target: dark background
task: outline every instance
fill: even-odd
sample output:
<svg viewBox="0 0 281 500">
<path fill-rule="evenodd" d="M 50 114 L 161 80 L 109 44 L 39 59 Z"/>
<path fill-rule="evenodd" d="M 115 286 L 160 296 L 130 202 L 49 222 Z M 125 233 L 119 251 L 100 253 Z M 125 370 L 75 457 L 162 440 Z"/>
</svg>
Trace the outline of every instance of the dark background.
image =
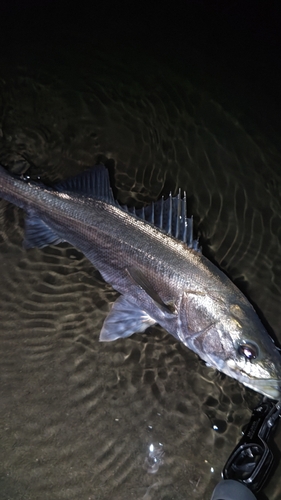
<svg viewBox="0 0 281 500">
<path fill-rule="evenodd" d="M 72 1 L 68 2 L 51 0 L 1 0 L 1 45 L 2 55 L 12 58 L 15 51 L 20 51 L 23 43 L 28 43 L 35 48 L 39 40 L 45 44 L 49 53 L 52 46 L 54 54 L 59 43 L 74 42 L 78 45 L 87 42 L 105 47 L 116 46 L 141 50 L 145 53 L 152 54 L 187 73 L 190 79 L 193 75 L 197 85 L 201 84 L 204 89 L 211 90 L 217 99 L 222 92 L 235 102 L 239 100 L 242 109 L 263 129 L 263 133 L 268 133 L 279 143 L 280 123 L 280 45 L 281 5 L 280 1 L 234 0 L 227 2 L 223 0 L 188 0 L 180 2 L 165 2 L 157 0 L 147 3 L 132 1 Z"/>
</svg>

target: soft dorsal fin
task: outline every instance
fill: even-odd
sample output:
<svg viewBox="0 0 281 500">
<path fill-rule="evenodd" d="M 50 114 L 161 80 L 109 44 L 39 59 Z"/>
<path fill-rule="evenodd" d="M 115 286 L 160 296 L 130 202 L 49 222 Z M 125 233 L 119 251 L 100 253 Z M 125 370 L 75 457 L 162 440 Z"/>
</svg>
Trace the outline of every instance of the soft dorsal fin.
<svg viewBox="0 0 281 500">
<path fill-rule="evenodd" d="M 168 198 L 164 201 L 164 197 L 150 205 L 137 209 L 134 207 L 121 206 L 114 198 L 110 183 L 108 171 L 104 165 L 97 165 L 71 178 L 57 184 L 53 187 L 58 191 L 63 192 L 70 192 L 96 199 L 102 200 L 117 206 L 131 214 L 157 227 L 168 234 L 187 244 L 188 247 L 201 252 L 198 244 L 198 240 L 193 240 L 193 218 L 186 217 L 186 192 L 181 197 L 181 189 L 176 197 L 172 197 L 171 192 Z"/>
<path fill-rule="evenodd" d="M 60 192 L 70 192 L 84 195 L 85 196 L 105 201 L 111 204 L 115 204 L 115 202 L 110 184 L 109 176 L 107 168 L 102 165 L 91 167 L 91 168 L 73 177 L 59 183 L 54 186 L 55 189 Z"/>
</svg>

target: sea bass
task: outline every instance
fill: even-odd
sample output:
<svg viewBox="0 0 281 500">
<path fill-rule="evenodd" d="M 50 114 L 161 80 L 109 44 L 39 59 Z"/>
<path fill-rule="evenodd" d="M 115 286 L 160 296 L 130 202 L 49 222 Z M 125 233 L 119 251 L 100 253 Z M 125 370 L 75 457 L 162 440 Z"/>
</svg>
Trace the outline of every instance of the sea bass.
<svg viewBox="0 0 281 500">
<path fill-rule="evenodd" d="M 209 365 L 255 390 L 276 400 L 281 397 L 281 357 L 275 345 L 263 326 L 251 304 L 223 272 L 202 255 L 197 242 L 193 239 L 192 220 L 186 217 L 186 195 L 162 199 L 140 210 L 130 209 L 121 205 L 114 199 L 106 167 L 99 165 L 69 180 L 58 184 L 51 188 L 8 173 L 4 168 L 0 166 L 0 197 L 13 203 L 26 211 L 24 247 L 29 248 L 67 242 L 79 249 L 99 271 L 106 282 L 121 294 L 113 305 L 109 314 L 105 320 L 100 335 L 100 341 L 110 341 L 131 336 L 134 332 L 144 332 L 150 325 L 158 324 L 193 351 Z"/>
</svg>

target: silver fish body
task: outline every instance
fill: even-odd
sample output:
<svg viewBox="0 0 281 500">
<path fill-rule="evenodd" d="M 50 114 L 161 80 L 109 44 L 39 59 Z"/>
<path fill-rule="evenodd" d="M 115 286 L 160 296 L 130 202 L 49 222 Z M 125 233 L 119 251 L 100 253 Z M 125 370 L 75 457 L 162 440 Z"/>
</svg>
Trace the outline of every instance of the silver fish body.
<svg viewBox="0 0 281 500">
<path fill-rule="evenodd" d="M 100 166 L 51 189 L 13 176 L 0 167 L 0 196 L 27 211 L 25 247 L 42 246 L 66 241 L 80 250 L 100 272 L 106 282 L 110 283 L 121 295 L 113 305 L 111 311 L 105 321 L 100 336 L 100 340 L 107 341 L 129 336 L 138 331 L 143 331 L 151 325 L 158 323 L 176 338 L 199 355 L 209 365 L 240 381 L 245 385 L 274 399 L 279 399 L 281 394 L 281 357 L 250 303 L 229 278 L 199 252 L 195 244 L 187 244 L 187 230 L 188 220 L 183 212 L 185 206 L 179 198 L 171 200 L 170 207 L 164 209 L 155 204 L 158 214 L 158 226 L 155 222 L 154 207 L 149 216 L 135 214 L 120 206 L 113 198 L 106 169 Z M 163 215 L 168 229 L 163 229 Z"/>
</svg>

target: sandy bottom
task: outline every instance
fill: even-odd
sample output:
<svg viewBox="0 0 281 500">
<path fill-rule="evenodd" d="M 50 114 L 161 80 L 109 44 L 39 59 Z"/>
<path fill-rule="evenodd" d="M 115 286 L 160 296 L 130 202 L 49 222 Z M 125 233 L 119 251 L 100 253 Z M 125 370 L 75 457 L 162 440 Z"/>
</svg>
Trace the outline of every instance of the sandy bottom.
<svg viewBox="0 0 281 500">
<path fill-rule="evenodd" d="M 1 245 L 2 277 L 0 297 L 1 303 L 1 430 L 2 498 L 55 499 L 70 498 L 101 499 L 114 498 L 165 499 L 208 498 L 233 443 L 239 434 L 240 426 L 249 416 L 248 405 L 255 396 L 235 382 L 204 366 L 195 355 L 173 340 L 171 336 L 157 328 L 150 329 L 146 334 L 136 334 L 130 339 L 104 344 L 98 342 L 99 330 L 115 294 L 102 280 L 80 253 L 68 247 L 24 252 L 19 245 L 8 242 Z"/>
<path fill-rule="evenodd" d="M 129 500 L 208 500 L 215 485 L 219 481 L 221 469 L 240 436 L 242 427 L 249 419 L 252 407 L 260 400 L 258 395 L 206 366 L 192 353 L 158 327 L 111 344 L 97 342 L 103 321 L 117 295 L 78 251 L 66 245 L 26 251 L 22 249 L 23 215 L 17 208 L 0 201 L 0 252 L 1 274 L 0 299 L 0 496 L 2 500 Z M 118 199 L 123 203 L 137 203 L 159 198 L 160 193 L 176 192 L 179 186 L 187 190 L 189 209 L 202 236 L 203 247 L 242 289 L 257 307 L 271 332 L 278 335 L 280 328 L 280 177 L 278 173 L 279 155 L 271 145 L 244 130 L 243 126 L 206 95 L 196 90 L 188 81 L 160 68 L 154 86 L 139 63 L 127 66 L 96 52 L 78 57 L 74 49 L 62 68 L 53 62 L 43 68 L 37 65 L 37 58 L 4 65 L 5 81 L 0 82 L 2 99 L 10 110 L 3 123 L 0 146 L 0 162 L 15 170 L 30 167 L 33 175 L 51 181 L 74 174 L 101 159 L 114 165 Z M 279 467 L 268 489 L 271 500 L 280 498 Z"/>
</svg>

